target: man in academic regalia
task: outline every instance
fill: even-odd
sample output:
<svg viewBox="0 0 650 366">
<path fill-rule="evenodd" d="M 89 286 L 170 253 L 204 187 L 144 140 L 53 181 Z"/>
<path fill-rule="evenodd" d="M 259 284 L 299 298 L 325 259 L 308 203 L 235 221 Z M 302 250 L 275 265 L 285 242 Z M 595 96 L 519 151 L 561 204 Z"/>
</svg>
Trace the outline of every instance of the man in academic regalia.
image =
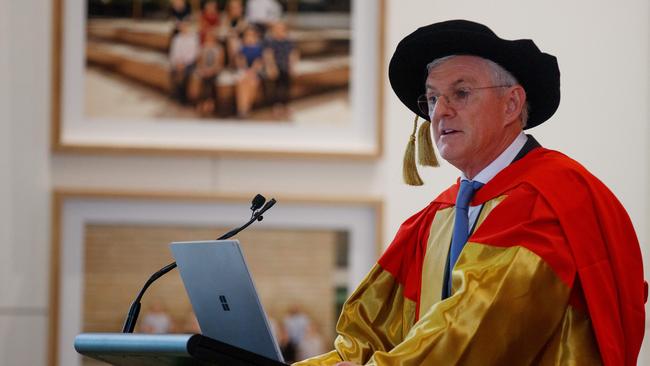
<svg viewBox="0 0 650 366">
<path fill-rule="evenodd" d="M 456 19 L 423 27 L 404 38 L 398 45 L 389 65 L 389 77 L 394 92 L 409 109 L 425 120 L 418 134 L 420 164 L 437 165 L 431 140 L 431 134 L 442 157 L 461 171 L 459 180 L 401 226 L 393 242 L 346 303 L 337 325 L 335 351 L 304 361 L 298 365 L 581 365 L 635 365 L 645 329 L 644 303 L 647 293 L 638 241 L 626 211 L 607 187 L 578 163 L 563 154 L 544 148 L 524 131 L 545 122 L 555 113 L 560 101 L 559 67 L 554 56 L 541 52 L 531 40 L 503 40 L 482 24 Z M 422 184 L 415 167 L 415 128 L 406 152 L 404 175 L 408 184 Z"/>
</svg>

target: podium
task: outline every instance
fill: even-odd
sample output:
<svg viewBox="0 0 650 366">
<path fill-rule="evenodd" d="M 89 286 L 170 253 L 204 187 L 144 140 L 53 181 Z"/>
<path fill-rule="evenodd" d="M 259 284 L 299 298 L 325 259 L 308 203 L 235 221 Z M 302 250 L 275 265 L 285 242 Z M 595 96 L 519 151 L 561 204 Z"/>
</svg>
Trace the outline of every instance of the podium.
<svg viewBox="0 0 650 366">
<path fill-rule="evenodd" d="M 286 364 L 265 357 L 249 351 L 197 334 L 163 334 L 159 335 L 147 334 L 101 333 L 81 333 L 75 339 L 74 346 L 77 352 L 88 357 L 114 365 L 121 366 L 198 365 L 213 366 L 281 366 Z"/>
</svg>

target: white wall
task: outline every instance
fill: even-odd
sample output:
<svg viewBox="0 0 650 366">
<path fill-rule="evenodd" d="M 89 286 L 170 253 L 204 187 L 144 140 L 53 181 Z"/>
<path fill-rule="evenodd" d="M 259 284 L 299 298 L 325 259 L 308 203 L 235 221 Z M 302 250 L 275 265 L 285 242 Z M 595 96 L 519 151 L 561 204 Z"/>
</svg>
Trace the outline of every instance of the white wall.
<svg viewBox="0 0 650 366">
<path fill-rule="evenodd" d="M 0 1 L 0 294 L 0 365 L 44 365 L 49 247 L 49 191 L 52 186 L 196 191 L 243 192 L 255 191 L 284 193 L 380 196 L 386 201 L 385 239 L 389 240 L 402 220 L 429 201 L 452 182 L 457 173 L 448 164 L 422 174 L 428 185 L 418 188 L 407 187 L 401 183 L 401 159 L 411 126 L 412 116 L 398 101 L 384 79 L 385 156 L 377 161 L 270 160 L 108 156 L 50 156 L 48 150 L 49 108 L 50 0 Z M 540 48 L 558 57 L 562 74 L 562 103 L 557 113 L 549 122 L 531 131 L 545 146 L 558 149 L 579 160 L 610 186 L 628 209 L 642 242 L 647 244 L 650 208 L 649 183 L 650 132 L 648 128 L 649 11 L 647 0 L 629 0 L 622 6 L 606 0 L 552 1 L 473 1 L 389 0 L 386 15 L 386 64 L 397 42 L 417 26 L 445 19 L 464 18 L 483 21 L 504 38 L 533 38 Z M 33 344 L 39 352 L 28 352 L 25 347 Z M 639 364 L 650 362 L 647 351 Z M 650 254 L 646 245 L 643 249 L 647 259 Z"/>
<path fill-rule="evenodd" d="M 0 3 L 0 295 L 0 365 L 41 365 L 45 363 L 44 345 L 46 341 L 48 296 L 47 285 L 49 256 L 49 154 L 48 149 L 49 21 L 41 21 L 36 14 L 49 14 L 50 5 L 48 0 L 37 0 L 29 3 L 4 1 Z"/>
</svg>

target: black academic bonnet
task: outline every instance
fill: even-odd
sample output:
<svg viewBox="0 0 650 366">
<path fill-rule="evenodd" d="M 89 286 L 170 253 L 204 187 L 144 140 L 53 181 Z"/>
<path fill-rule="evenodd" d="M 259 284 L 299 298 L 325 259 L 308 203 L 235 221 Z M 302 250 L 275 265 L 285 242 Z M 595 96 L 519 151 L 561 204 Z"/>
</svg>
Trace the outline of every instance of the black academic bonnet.
<svg viewBox="0 0 650 366">
<path fill-rule="evenodd" d="M 494 61 L 515 76 L 525 90 L 530 107 L 527 128 L 531 128 L 542 123 L 551 117 L 558 108 L 560 100 L 560 74 L 556 58 L 539 50 L 532 40 L 527 39 L 515 40 L 505 40 L 500 38 L 485 25 L 465 20 L 451 20 L 422 27 L 407 36 L 398 44 L 389 64 L 389 80 L 394 91 L 402 102 L 413 112 L 427 120 L 430 118 L 420 111 L 417 104 L 417 98 L 425 92 L 425 83 L 427 76 L 427 65 L 435 59 L 451 55 L 475 55 Z"/>
</svg>

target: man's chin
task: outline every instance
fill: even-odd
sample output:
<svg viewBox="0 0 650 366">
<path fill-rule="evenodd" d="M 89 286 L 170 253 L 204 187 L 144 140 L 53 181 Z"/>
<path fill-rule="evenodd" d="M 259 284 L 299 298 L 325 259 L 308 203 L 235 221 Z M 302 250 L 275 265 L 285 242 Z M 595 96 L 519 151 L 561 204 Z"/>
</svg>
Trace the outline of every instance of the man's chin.
<svg viewBox="0 0 650 366">
<path fill-rule="evenodd" d="M 446 144 L 441 144 L 437 146 L 438 148 L 439 153 L 442 158 L 443 159 L 451 163 L 458 158 L 458 153 L 448 145 Z"/>
<path fill-rule="evenodd" d="M 446 160 L 450 164 L 461 170 L 464 165 L 463 162 L 466 162 L 462 154 L 458 151 L 450 149 L 449 150 L 448 146 L 438 150 L 442 159 Z"/>
</svg>

